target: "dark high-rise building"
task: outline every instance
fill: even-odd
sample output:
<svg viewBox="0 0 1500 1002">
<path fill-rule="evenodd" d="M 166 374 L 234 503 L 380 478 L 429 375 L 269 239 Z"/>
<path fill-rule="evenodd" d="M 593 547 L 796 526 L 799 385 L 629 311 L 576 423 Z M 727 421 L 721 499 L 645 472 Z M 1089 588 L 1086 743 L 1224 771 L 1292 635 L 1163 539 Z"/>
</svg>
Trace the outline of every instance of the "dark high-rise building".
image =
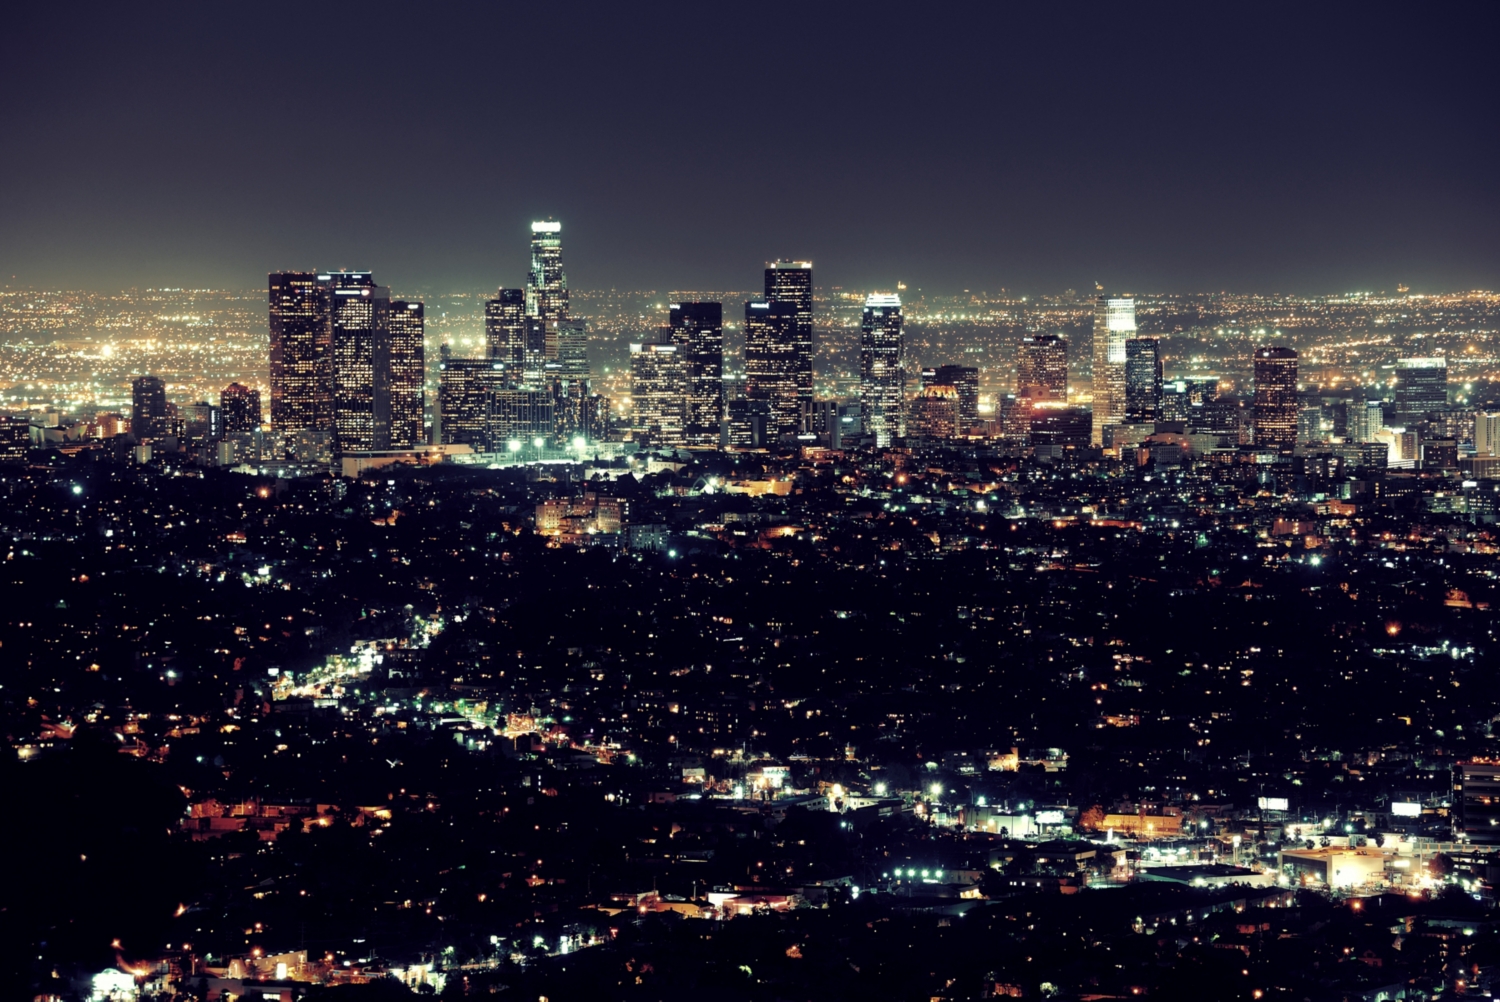
<svg viewBox="0 0 1500 1002">
<path fill-rule="evenodd" d="M 901 301 L 898 295 L 875 294 L 867 297 L 863 312 L 861 330 L 861 409 L 864 433 L 874 436 L 875 447 L 886 448 L 905 433 L 905 367 Z"/>
<path fill-rule="evenodd" d="M 1029 414 L 1029 440 L 1033 448 L 1074 449 L 1084 448 L 1090 444 L 1095 415 L 1091 408 L 1058 406 L 1034 408 Z"/>
<path fill-rule="evenodd" d="M 333 417 L 332 358 L 328 292 L 313 273 L 284 272 L 269 274 L 270 418 L 273 431 L 331 430 Z"/>
<path fill-rule="evenodd" d="M 485 327 L 486 349 L 490 359 L 503 363 L 507 369 L 519 372 L 523 366 L 526 342 L 526 290 L 501 288 L 496 298 L 487 301 L 485 311 Z"/>
<path fill-rule="evenodd" d="M 545 334 L 544 350 L 548 365 L 555 365 L 555 371 L 563 377 L 578 380 L 586 379 L 589 374 L 586 327 L 582 321 L 568 320 L 548 324 Z"/>
<path fill-rule="evenodd" d="M 1127 421 L 1138 422 L 1154 422 L 1161 419 L 1162 371 L 1158 340 L 1154 338 L 1130 338 L 1126 342 L 1125 385 L 1125 416 Z"/>
<path fill-rule="evenodd" d="M 145 375 L 134 379 L 132 385 L 132 413 L 131 430 L 137 440 L 155 439 L 163 437 L 169 433 L 169 413 L 165 383 L 160 377 Z"/>
<path fill-rule="evenodd" d="M 532 222 L 531 263 L 526 292 L 526 316 L 542 319 L 542 330 L 549 323 L 569 320 L 567 283 L 562 263 L 560 230 L 561 223 L 553 221 Z"/>
<path fill-rule="evenodd" d="M 1254 374 L 1255 392 L 1253 418 L 1256 445 L 1274 448 L 1280 453 L 1290 454 L 1296 446 L 1298 407 L 1297 380 L 1298 353 L 1292 349 L 1278 346 L 1256 349 L 1254 356 Z"/>
<path fill-rule="evenodd" d="M 949 384 L 933 383 L 925 386 L 912 403 L 908 423 L 908 435 L 914 438 L 923 438 L 941 441 L 951 439 L 957 435 L 959 426 L 959 393 L 957 387 Z"/>
<path fill-rule="evenodd" d="M 672 340 L 683 354 L 686 385 L 686 407 L 684 438 L 689 447 L 717 448 L 720 442 L 720 432 L 723 413 L 723 345 L 722 304 L 717 302 L 671 303 L 669 322 Z"/>
<path fill-rule="evenodd" d="M 955 408 L 955 436 L 969 433 L 979 421 L 979 375 L 977 367 L 957 365 L 941 365 L 932 370 L 923 370 L 923 386 L 939 385 L 953 387 L 957 394 Z"/>
<path fill-rule="evenodd" d="M 491 438 L 491 416 L 495 394 L 505 387 L 506 377 L 503 363 L 486 358 L 459 358 L 445 357 L 440 364 L 439 381 L 439 417 L 442 444 L 465 444 L 480 452 L 491 451 L 497 447 Z"/>
<path fill-rule="evenodd" d="M 745 339 L 745 391 L 747 398 L 765 401 L 770 409 L 770 435 L 776 439 L 794 437 L 800 430 L 802 413 L 796 339 L 798 305 L 792 302 L 751 301 L 746 303 L 744 335 Z"/>
<path fill-rule="evenodd" d="M 1399 358 L 1396 364 L 1396 383 L 1394 392 L 1396 423 L 1409 427 L 1430 413 L 1443 410 L 1447 403 L 1447 366 L 1445 357 Z"/>
<path fill-rule="evenodd" d="M 1068 377 L 1068 341 L 1052 333 L 1025 336 L 1021 343 L 1017 361 L 1017 397 L 1033 400 L 1065 401 L 1067 397 Z"/>
<path fill-rule="evenodd" d="M 765 300 L 771 303 L 785 303 L 793 306 L 793 319 L 790 334 L 792 342 L 792 369 L 796 390 L 797 410 L 799 415 L 812 404 L 814 398 L 813 373 L 813 294 L 811 262 L 779 260 L 768 265 L 765 272 Z"/>
<path fill-rule="evenodd" d="M 667 342 L 630 344 L 632 398 L 635 415 L 634 426 L 652 445 L 672 448 L 685 446 L 686 389 L 687 383 L 683 352 L 677 344 Z"/>
<path fill-rule="evenodd" d="M 424 303 L 408 301 L 394 301 L 389 304 L 389 347 L 387 358 L 388 427 L 383 448 L 394 449 L 412 449 L 424 444 L 425 366 Z"/>
<path fill-rule="evenodd" d="M 333 272 L 318 276 L 329 292 L 334 399 L 333 454 L 385 449 L 389 432 L 389 353 L 390 349 L 389 290 L 375 284 L 370 272 Z"/>
<path fill-rule="evenodd" d="M 736 448 L 761 448 L 767 446 L 775 437 L 771 430 L 771 414 L 768 402 L 762 399 L 741 398 L 729 401 L 726 408 L 727 437 L 729 446 Z"/>
<path fill-rule="evenodd" d="M 249 388 L 235 381 L 221 391 L 220 407 L 223 430 L 225 434 L 234 434 L 254 431 L 260 428 L 262 421 L 262 410 L 259 390 Z"/>
</svg>

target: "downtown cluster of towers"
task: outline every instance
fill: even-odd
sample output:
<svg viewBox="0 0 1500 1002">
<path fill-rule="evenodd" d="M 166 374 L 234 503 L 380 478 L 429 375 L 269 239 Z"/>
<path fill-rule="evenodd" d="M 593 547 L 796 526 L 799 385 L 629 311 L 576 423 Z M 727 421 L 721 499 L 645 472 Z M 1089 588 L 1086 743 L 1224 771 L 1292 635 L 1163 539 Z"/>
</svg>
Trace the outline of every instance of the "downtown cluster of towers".
<svg viewBox="0 0 1500 1002">
<path fill-rule="evenodd" d="M 844 422 L 882 448 L 906 433 L 905 362 L 900 298 L 890 294 L 867 299 L 862 326 L 861 392 L 857 415 L 813 397 L 813 273 L 810 262 L 778 261 L 765 268 L 765 297 L 745 303 L 744 393 L 729 401 L 725 393 L 723 304 L 716 302 L 671 303 L 668 324 L 658 339 L 631 345 L 632 430 L 637 439 L 656 447 L 757 446 L 805 438 Z M 367 272 L 280 272 L 269 275 L 271 430 L 334 456 L 419 448 L 429 443 L 424 427 L 423 303 L 393 299 Z M 485 305 L 485 350 L 481 357 L 456 357 L 442 349 L 432 442 L 494 452 L 590 443 L 609 435 L 612 402 L 591 390 L 585 325 L 570 315 L 559 222 L 539 221 L 531 225 L 531 266 L 525 288 L 502 288 Z M 966 369 L 951 381 L 961 385 L 966 412 L 977 404 L 977 370 Z"/>
<path fill-rule="evenodd" d="M 426 429 L 424 310 L 421 302 L 396 300 L 366 272 L 280 272 L 269 275 L 271 431 L 298 439 L 293 451 L 336 456 L 423 448 L 431 442 L 493 452 L 585 445 L 611 436 L 611 401 L 591 389 L 586 326 L 570 315 L 559 222 L 532 223 L 530 268 L 525 288 L 503 288 L 485 304 L 485 353 L 477 358 L 451 356 L 444 346 L 431 434 Z M 756 447 L 795 442 L 886 448 L 908 438 L 943 440 L 980 434 L 978 369 L 951 365 L 921 372 L 920 389 L 910 401 L 901 301 L 897 295 L 871 294 L 864 304 L 861 326 L 859 399 L 854 407 L 814 397 L 813 271 L 810 262 L 781 260 L 766 267 L 764 296 L 744 305 L 744 379 L 742 392 L 727 398 L 722 302 L 672 302 L 667 325 L 655 340 L 630 344 L 633 436 L 655 448 Z M 1031 440 L 1114 448 L 1165 417 L 1159 340 L 1137 336 L 1134 298 L 1099 296 L 1093 322 L 1092 403 L 1086 415 L 1068 407 L 1068 344 L 1059 334 L 1028 335 L 1018 348 L 1016 397 L 1012 401 Z M 1296 445 L 1298 425 L 1297 353 L 1287 347 L 1265 347 L 1255 351 L 1255 444 L 1289 454 Z"/>
</svg>

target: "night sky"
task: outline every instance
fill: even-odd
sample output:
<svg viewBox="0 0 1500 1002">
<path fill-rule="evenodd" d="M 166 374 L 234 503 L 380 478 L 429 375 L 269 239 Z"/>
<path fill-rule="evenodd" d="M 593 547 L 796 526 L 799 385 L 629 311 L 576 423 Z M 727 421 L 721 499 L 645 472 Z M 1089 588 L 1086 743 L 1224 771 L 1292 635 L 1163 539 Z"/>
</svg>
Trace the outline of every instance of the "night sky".
<svg viewBox="0 0 1500 1002">
<path fill-rule="evenodd" d="M 1046 292 L 1101 282 L 1118 291 L 1301 291 L 1494 288 L 1500 285 L 1500 4 L 975 4 L 542 4 L 231 4 L 11 5 L 0 33 L 0 270 L 10 287 L 261 286 L 269 269 L 365 267 L 399 290 L 468 290 L 523 283 L 531 218 L 562 219 L 570 282 L 575 288 L 754 289 L 769 257 L 813 258 L 820 284 Z"/>
</svg>

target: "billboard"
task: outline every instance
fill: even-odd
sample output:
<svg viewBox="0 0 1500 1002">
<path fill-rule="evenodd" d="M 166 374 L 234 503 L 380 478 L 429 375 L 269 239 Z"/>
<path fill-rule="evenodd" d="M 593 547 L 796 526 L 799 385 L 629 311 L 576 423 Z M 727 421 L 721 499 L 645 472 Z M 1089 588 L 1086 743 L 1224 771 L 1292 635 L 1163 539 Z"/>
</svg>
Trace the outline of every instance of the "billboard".
<svg viewBox="0 0 1500 1002">
<path fill-rule="evenodd" d="M 1039 824 L 1062 824 L 1064 821 L 1064 812 L 1060 810 L 1046 810 L 1036 812 L 1035 817 L 1035 821 Z"/>
<path fill-rule="evenodd" d="M 1422 811 L 1422 804 L 1414 802 L 1393 802 L 1391 805 L 1391 814 L 1396 816 L 1407 817 L 1417 817 L 1421 815 Z"/>
<path fill-rule="evenodd" d="M 1289 808 L 1289 802 L 1287 798 L 1265 797 L 1260 797 L 1258 800 L 1258 805 L 1261 810 L 1269 810 L 1286 812 Z"/>
</svg>

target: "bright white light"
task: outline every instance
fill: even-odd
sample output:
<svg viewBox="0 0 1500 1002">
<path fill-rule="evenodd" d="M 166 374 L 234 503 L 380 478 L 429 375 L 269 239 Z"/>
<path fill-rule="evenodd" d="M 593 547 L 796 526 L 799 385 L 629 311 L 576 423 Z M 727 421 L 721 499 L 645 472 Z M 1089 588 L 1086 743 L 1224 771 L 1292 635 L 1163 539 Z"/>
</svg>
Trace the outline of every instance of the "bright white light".
<svg viewBox="0 0 1500 1002">
<path fill-rule="evenodd" d="M 540 449 L 544 447 L 545 441 L 542 437 L 538 437 L 533 439 L 533 444 L 535 448 Z"/>
<path fill-rule="evenodd" d="M 517 452 L 522 448 L 522 443 L 518 440 L 510 440 L 507 444 L 508 451 Z"/>
<path fill-rule="evenodd" d="M 934 784 L 931 788 L 931 793 L 933 797 L 940 797 L 943 793 L 943 787 L 939 784 Z"/>
<path fill-rule="evenodd" d="M 83 492 L 83 486 L 74 484 L 72 488 L 72 493 L 75 495 L 81 495 Z"/>
</svg>

